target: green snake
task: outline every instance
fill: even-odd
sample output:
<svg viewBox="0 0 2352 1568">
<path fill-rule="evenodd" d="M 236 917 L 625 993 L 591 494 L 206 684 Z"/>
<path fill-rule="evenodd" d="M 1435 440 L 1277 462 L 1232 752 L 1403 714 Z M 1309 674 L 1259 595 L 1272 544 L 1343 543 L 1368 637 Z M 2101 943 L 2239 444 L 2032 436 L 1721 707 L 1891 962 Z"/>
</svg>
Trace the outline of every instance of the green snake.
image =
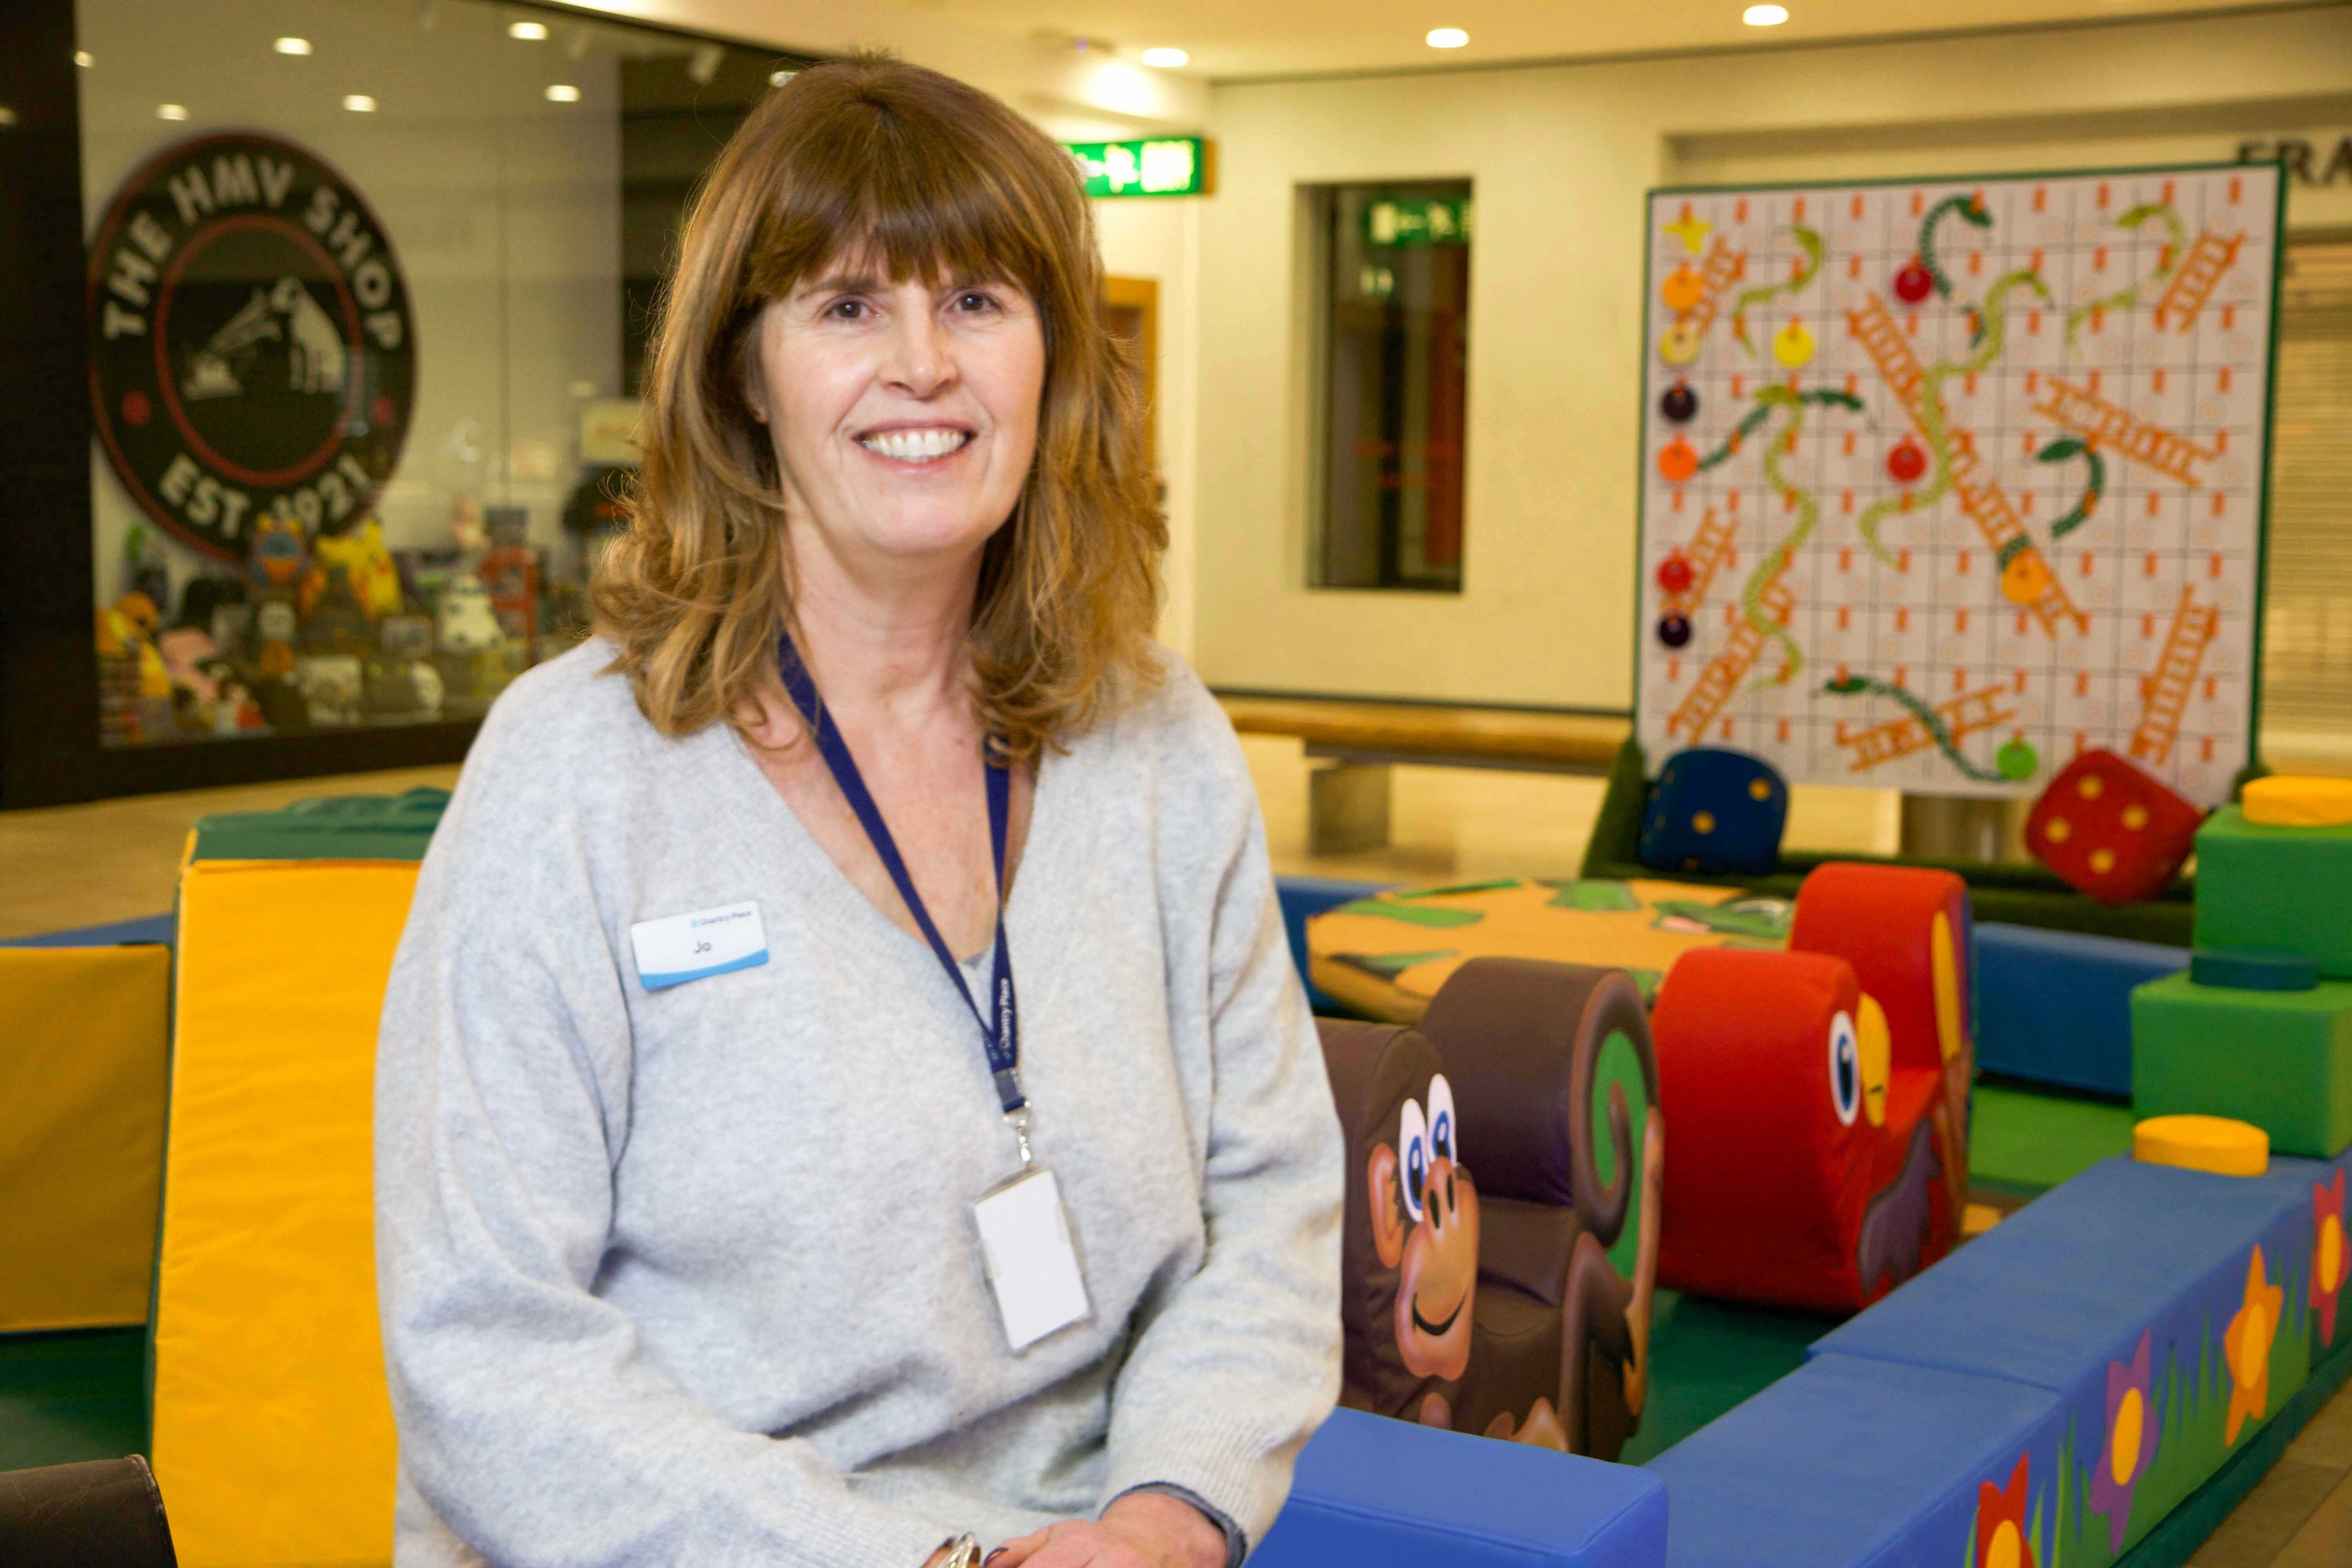
<svg viewBox="0 0 2352 1568">
<path fill-rule="evenodd" d="M 2100 452 L 2071 436 L 2053 440 L 2036 454 L 2036 460 L 2045 464 L 2062 462 L 2078 456 L 2084 459 L 2087 470 L 2084 491 L 2078 503 L 2052 526 L 2053 542 L 2062 540 L 2086 521 L 2104 493 L 2105 464 Z"/>
<path fill-rule="evenodd" d="M 1974 226 L 1986 229 L 1991 226 L 1990 215 L 1975 194 L 1962 194 L 1948 197 L 1929 209 L 1922 219 L 1917 244 L 1917 249 L 1922 267 L 1927 273 L 1938 296 L 1948 300 L 1955 300 L 1951 280 L 1939 265 L 1936 251 L 1935 236 L 1937 224 L 1945 214 L 1957 211 L 1964 220 Z"/>
<path fill-rule="evenodd" d="M 2149 202 L 2126 210 L 2115 222 L 2119 229 L 2137 229 L 2152 216 L 2163 220 L 2169 240 L 2156 267 L 2148 275 L 2117 292 L 2090 301 L 2067 313 L 2065 324 L 2068 347 L 2072 350 L 2080 323 L 2096 311 L 2136 307 L 2144 290 L 2167 280 L 2184 255 L 2187 245 L 2186 226 L 2169 204 Z"/>
<path fill-rule="evenodd" d="M 1804 257 L 1803 264 L 1794 276 L 1786 281 L 1750 288 L 1735 296 L 1732 313 L 1732 329 L 1737 341 L 1753 355 L 1756 352 L 1748 338 L 1744 319 L 1750 306 L 1760 305 L 1782 294 L 1794 294 L 1808 285 L 1818 273 L 1824 257 L 1824 244 L 1818 231 L 1801 226 L 1792 226 L 1790 232 Z"/>
<path fill-rule="evenodd" d="M 1907 507 L 1923 508 L 1941 500 L 1950 488 L 1949 432 L 1941 388 L 1950 378 L 1982 372 L 2000 353 L 2004 343 L 2009 294 L 2026 287 L 2047 304 L 2051 292 L 2036 272 L 2021 268 L 2004 275 L 1993 284 L 1979 314 L 1979 335 L 1972 353 L 1960 362 L 1941 362 L 1924 373 L 1917 416 L 1931 457 L 1932 477 L 1921 490 L 1883 498 L 1864 510 L 1856 520 L 1856 531 L 1873 554 L 1887 565 L 1895 565 L 1895 557 L 1879 540 L 1878 529 L 1885 517 Z M 2003 548 L 1999 563 L 2005 567 L 2027 541 L 2021 535 Z"/>
<path fill-rule="evenodd" d="M 1741 434 L 1761 425 L 1776 408 L 1788 408 L 1790 417 L 1786 429 L 1765 447 L 1763 476 L 1776 492 L 1797 500 L 1798 520 L 1789 533 L 1764 556 L 1741 590 L 1740 604 L 1748 624 L 1780 647 L 1784 664 L 1774 683 L 1784 684 L 1802 670 L 1805 657 L 1791 635 L 1768 614 L 1761 602 L 1764 588 L 1784 572 L 1818 522 L 1818 500 L 1790 479 L 1780 468 L 1781 458 L 1793 446 L 1803 424 L 1805 405 L 1841 407 L 1858 414 L 1864 409 L 1861 398 L 1840 390 L 1825 389 L 1802 392 L 1778 384 L 1765 386 L 1757 393 L 1757 407 L 1740 422 Z"/>
<path fill-rule="evenodd" d="M 1927 731 L 1934 743 L 1964 775 L 1975 781 L 1989 783 L 2005 782 L 1999 771 L 1979 767 L 1960 752 L 1939 715 L 1920 698 L 1886 681 L 1865 676 L 1849 676 L 1826 682 L 1822 689 L 1829 694 L 1845 696 L 1872 693 L 1892 700 L 1911 714 Z"/>
</svg>

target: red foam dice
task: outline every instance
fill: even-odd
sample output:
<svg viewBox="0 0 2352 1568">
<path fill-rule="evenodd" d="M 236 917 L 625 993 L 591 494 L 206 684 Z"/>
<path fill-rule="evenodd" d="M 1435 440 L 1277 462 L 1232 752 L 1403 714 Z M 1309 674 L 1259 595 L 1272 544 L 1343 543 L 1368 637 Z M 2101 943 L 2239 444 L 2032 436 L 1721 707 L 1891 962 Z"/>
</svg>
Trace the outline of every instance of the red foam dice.
<svg viewBox="0 0 2352 1568">
<path fill-rule="evenodd" d="M 2082 753 L 2056 775 L 2032 806 L 2024 832 L 2027 851 L 2080 892 L 2100 902 L 2119 903 L 2151 898 L 2168 885 L 2189 854 L 2204 814 L 2195 805 L 2116 752 L 2098 748 Z"/>
</svg>

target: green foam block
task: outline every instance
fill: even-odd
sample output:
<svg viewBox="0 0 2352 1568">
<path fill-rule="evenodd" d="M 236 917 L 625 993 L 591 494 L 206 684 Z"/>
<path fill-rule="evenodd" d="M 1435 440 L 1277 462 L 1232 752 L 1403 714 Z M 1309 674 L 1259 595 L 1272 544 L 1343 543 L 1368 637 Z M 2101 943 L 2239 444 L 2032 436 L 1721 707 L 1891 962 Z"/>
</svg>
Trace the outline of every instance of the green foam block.
<svg viewBox="0 0 2352 1568">
<path fill-rule="evenodd" d="M 2323 980 L 2314 990 L 2263 992 L 2200 985 L 2183 972 L 2147 982 L 2132 992 L 2134 1111 L 2141 1117 L 2195 1112 L 2240 1120 L 2264 1129 L 2276 1153 L 2331 1158 L 2352 1146 L 2352 983 Z"/>
<path fill-rule="evenodd" d="M 2210 816 L 2196 835 L 2195 947 L 2202 949 L 2264 950 L 2301 953 L 2314 959 L 2324 976 L 2352 980 L 2352 824 L 2316 827 L 2286 827 L 2248 823 L 2237 805 L 2226 805 Z"/>
</svg>

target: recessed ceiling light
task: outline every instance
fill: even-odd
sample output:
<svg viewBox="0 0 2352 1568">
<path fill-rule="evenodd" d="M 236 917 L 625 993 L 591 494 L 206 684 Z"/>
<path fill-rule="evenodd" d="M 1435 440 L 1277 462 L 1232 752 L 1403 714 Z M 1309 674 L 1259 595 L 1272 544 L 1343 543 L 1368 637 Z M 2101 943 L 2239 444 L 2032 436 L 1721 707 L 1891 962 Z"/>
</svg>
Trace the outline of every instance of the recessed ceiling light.
<svg viewBox="0 0 2352 1568">
<path fill-rule="evenodd" d="M 1143 50 L 1141 57 L 1143 63 L 1155 68 L 1172 68 L 1183 67 L 1189 63 L 1189 53 L 1183 49 L 1172 47 L 1153 47 Z"/>
<path fill-rule="evenodd" d="M 786 68 L 781 68 L 771 73 L 770 80 L 772 87 L 782 87 L 797 74 L 796 70 Z"/>
<path fill-rule="evenodd" d="M 578 102 L 581 97 L 580 89 L 573 84 L 550 84 L 545 89 L 544 95 L 549 101 L 562 103 Z"/>
<path fill-rule="evenodd" d="M 0 105 L 0 127 L 13 126 L 17 123 L 17 116 L 16 111 L 11 106 Z"/>
<path fill-rule="evenodd" d="M 342 108 L 354 112 L 374 112 L 378 106 L 376 100 L 372 97 L 364 94 L 349 94 L 342 99 Z"/>
<path fill-rule="evenodd" d="M 77 51 L 74 56 L 74 62 L 77 67 L 86 68 L 94 65 L 94 57 L 89 51 Z"/>
<path fill-rule="evenodd" d="M 1743 13 L 1742 20 L 1747 25 L 1753 26 L 1768 26 L 1780 25 L 1788 21 L 1790 13 L 1785 6 L 1775 4 L 1763 4 L 1748 6 Z"/>
<path fill-rule="evenodd" d="M 548 29 L 545 24 L 536 21 L 524 20 L 511 23 L 508 29 L 509 36 L 516 40 L 539 41 L 548 38 Z"/>
<path fill-rule="evenodd" d="M 281 55 L 297 56 L 308 56 L 313 52 L 310 41 L 306 38 L 296 37 L 281 37 L 275 39 L 274 50 Z"/>
<path fill-rule="evenodd" d="M 188 110 L 184 106 L 174 103 L 165 103 L 156 106 L 156 117 L 163 121 L 185 121 L 188 117 Z"/>
<path fill-rule="evenodd" d="M 1442 27 L 1431 30 L 1425 36 L 1425 42 L 1428 47 L 1438 48 L 1457 48 L 1465 47 L 1468 41 L 1468 36 L 1464 29 L 1454 27 Z"/>
</svg>

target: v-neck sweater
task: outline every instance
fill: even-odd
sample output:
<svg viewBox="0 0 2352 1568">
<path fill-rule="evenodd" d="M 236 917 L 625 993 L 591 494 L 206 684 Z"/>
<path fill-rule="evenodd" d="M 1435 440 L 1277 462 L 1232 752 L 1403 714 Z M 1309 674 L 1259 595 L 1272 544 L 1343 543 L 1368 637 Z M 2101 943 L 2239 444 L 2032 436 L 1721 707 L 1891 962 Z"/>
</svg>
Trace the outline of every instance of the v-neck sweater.
<svg viewBox="0 0 2352 1568">
<path fill-rule="evenodd" d="M 519 679 L 488 716 L 424 864 L 387 993 L 378 1059 L 375 1144 L 379 1293 L 400 1456 L 397 1564 L 920 1564 L 946 1536 L 972 1530 L 991 1544 L 1147 1484 L 1182 1488 L 1259 1540 L 1286 1496 L 1293 1458 L 1338 1394 L 1341 1144 L 1315 1030 L 1287 952 L 1254 791 L 1234 735 L 1212 697 L 1172 655 L 1156 689 L 1042 758 L 1026 844 L 1005 911 L 1037 1157 L 1061 1182 L 1093 1313 L 1017 1354 L 1009 1352 L 975 1248 L 971 1204 L 1015 1168 L 973 1016 L 929 947 L 870 904 L 812 838 L 728 726 L 662 737 L 595 640 Z M 760 908 L 766 962 L 649 993 L 631 956 L 633 925 L 749 901 Z"/>
</svg>

